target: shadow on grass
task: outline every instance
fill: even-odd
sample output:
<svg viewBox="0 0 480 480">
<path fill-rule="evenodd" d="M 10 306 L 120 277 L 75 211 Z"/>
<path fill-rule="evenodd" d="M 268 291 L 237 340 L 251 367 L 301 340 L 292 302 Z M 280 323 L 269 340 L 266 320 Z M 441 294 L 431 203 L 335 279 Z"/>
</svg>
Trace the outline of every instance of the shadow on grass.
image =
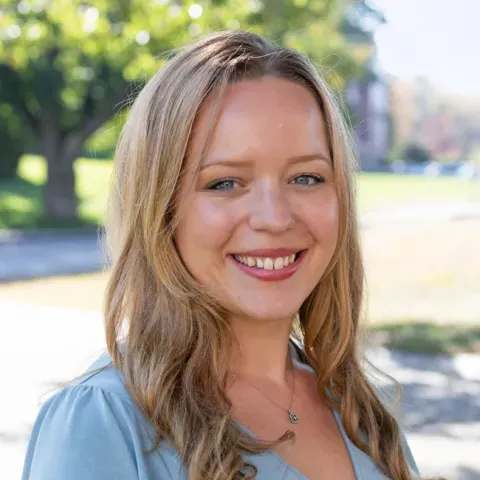
<svg viewBox="0 0 480 480">
<path fill-rule="evenodd" d="M 480 469 L 474 469 L 469 467 L 461 466 L 460 466 L 457 472 L 458 478 L 464 480 L 480 480 Z"/>
<path fill-rule="evenodd" d="M 409 322 L 386 324 L 377 324 L 369 326 L 369 338 L 374 345 L 381 345 L 389 348 L 402 350 L 410 352 L 434 354 L 445 354 L 450 355 L 461 352 L 480 353 L 480 326 L 453 324 L 445 325 L 427 321 Z"/>
<path fill-rule="evenodd" d="M 439 382 L 428 380 L 424 381 L 413 374 L 408 381 L 402 382 L 402 411 L 404 421 L 409 433 L 419 433 L 427 435 L 431 434 L 454 440 L 468 440 L 480 442 L 480 432 L 478 428 L 468 428 L 480 422 L 480 408 L 478 404 L 479 387 L 478 383 L 462 379 L 456 379 L 445 376 L 440 377 L 444 380 Z"/>
<path fill-rule="evenodd" d="M 97 227 L 98 223 L 83 219 L 79 219 L 75 221 L 57 221 L 45 219 L 43 215 L 43 187 L 18 177 L 13 179 L 0 181 L 0 229 L 24 229 L 57 228 L 61 229 L 66 228 L 76 228 Z"/>
</svg>

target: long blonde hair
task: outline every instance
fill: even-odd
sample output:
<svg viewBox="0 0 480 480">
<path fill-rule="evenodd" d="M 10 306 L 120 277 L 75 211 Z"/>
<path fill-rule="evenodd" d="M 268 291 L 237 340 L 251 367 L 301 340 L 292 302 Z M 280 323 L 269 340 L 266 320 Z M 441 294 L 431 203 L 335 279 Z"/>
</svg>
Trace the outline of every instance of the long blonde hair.
<svg viewBox="0 0 480 480">
<path fill-rule="evenodd" d="M 355 161 L 345 123 L 336 98 L 311 62 L 298 52 L 282 48 L 250 32 L 221 32 L 207 37 L 178 52 L 147 84 L 135 101 L 118 143 L 115 155 L 115 176 L 111 194 L 106 236 L 111 250 L 112 272 L 107 290 L 105 310 L 107 344 L 115 366 L 124 373 L 128 391 L 158 432 L 155 447 L 164 439 L 176 447 L 190 480 L 255 478 L 256 468 L 245 463 L 240 452 L 263 452 L 272 445 L 252 438 L 232 419 L 230 402 L 224 390 L 233 340 L 225 312 L 195 281 L 183 265 L 174 243 L 176 216 L 175 199 L 183 174 L 184 162 L 195 118 L 209 96 L 218 94 L 219 101 L 229 83 L 271 75 L 300 83 L 313 93 L 325 117 L 339 198 L 340 214 L 339 240 L 334 256 L 322 279 L 300 308 L 298 326 L 310 362 L 318 375 L 318 392 L 330 407 L 339 411 L 346 433 L 356 446 L 368 454 L 385 474 L 396 480 L 412 480 L 402 445 L 400 430 L 396 421 L 379 399 L 362 368 L 358 345 L 364 274 L 359 244 L 354 185 Z"/>
</svg>

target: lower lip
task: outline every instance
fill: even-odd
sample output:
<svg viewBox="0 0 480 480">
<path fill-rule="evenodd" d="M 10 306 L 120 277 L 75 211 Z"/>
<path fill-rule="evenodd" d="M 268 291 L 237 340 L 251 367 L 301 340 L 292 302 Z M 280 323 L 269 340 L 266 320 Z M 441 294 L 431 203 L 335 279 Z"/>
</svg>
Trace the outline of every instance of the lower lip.
<svg viewBox="0 0 480 480">
<path fill-rule="evenodd" d="M 260 280 L 267 281 L 278 281 L 286 279 L 292 276 L 296 271 L 299 267 L 302 262 L 306 252 L 304 249 L 298 256 L 298 258 L 294 262 L 283 268 L 278 270 L 274 269 L 270 270 L 259 268 L 249 266 L 239 262 L 231 256 L 230 257 L 234 264 L 241 270 L 247 274 Z"/>
</svg>

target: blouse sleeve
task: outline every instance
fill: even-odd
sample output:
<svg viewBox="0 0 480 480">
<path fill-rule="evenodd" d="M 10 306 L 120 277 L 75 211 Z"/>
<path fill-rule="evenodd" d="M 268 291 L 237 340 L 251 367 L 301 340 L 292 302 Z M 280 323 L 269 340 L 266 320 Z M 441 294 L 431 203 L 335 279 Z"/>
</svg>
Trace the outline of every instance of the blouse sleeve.
<svg viewBox="0 0 480 480">
<path fill-rule="evenodd" d="M 104 479 L 127 480 L 142 480 L 149 477 L 139 471 L 143 462 L 142 456 L 146 446 L 142 440 L 144 436 L 132 410 L 133 406 L 119 396 L 94 386 L 79 385 L 67 388 L 57 394 L 43 405 L 35 423 L 27 450 L 22 480 L 85 480 Z M 158 476 L 159 480 L 168 480 L 172 478 L 166 469 L 164 475 Z"/>
</svg>

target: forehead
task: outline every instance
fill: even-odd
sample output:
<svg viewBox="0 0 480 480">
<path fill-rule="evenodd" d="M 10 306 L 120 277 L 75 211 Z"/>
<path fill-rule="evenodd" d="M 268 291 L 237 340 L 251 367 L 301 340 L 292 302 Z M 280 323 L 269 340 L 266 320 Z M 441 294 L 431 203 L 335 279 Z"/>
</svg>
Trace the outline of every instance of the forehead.
<svg viewBox="0 0 480 480">
<path fill-rule="evenodd" d="M 197 117 L 191 139 L 189 156 L 193 160 L 203 158 L 202 163 L 208 162 L 210 157 L 218 155 L 224 157 L 263 156 L 280 157 L 307 154 L 317 151 L 328 155 L 328 145 L 323 115 L 315 96 L 305 87 L 297 83 L 273 77 L 262 77 L 261 79 L 244 81 L 228 86 L 222 98 L 212 96 L 206 103 Z"/>
</svg>

